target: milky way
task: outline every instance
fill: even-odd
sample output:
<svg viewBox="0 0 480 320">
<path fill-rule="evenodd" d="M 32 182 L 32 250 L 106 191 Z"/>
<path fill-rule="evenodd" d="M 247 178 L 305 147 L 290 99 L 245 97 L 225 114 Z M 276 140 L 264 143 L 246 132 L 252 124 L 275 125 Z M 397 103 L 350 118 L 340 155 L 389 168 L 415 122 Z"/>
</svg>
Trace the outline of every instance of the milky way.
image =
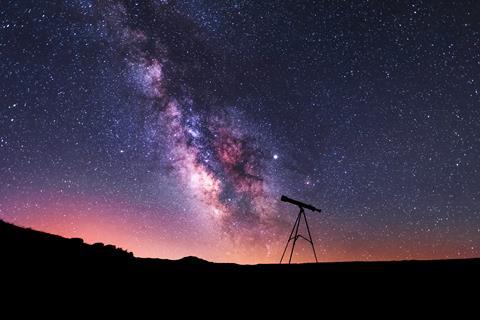
<svg viewBox="0 0 480 320">
<path fill-rule="evenodd" d="M 194 255 L 215 261 L 229 261 L 246 263 L 277 262 L 298 209 L 278 201 L 282 193 L 322 208 L 322 212 L 308 215 L 319 258 L 323 261 L 466 257 L 480 256 L 480 26 L 478 1 L 297 1 L 113 0 L 31 1 L 6 1 L 0 8 L 0 182 L 0 218 L 25 226 L 92 241 L 110 242 L 133 251 L 136 255 L 171 258 Z M 294 261 L 312 261 L 311 248 L 300 242 Z"/>
<path fill-rule="evenodd" d="M 228 235 L 235 238 L 242 237 L 245 233 L 256 238 L 255 233 L 260 231 L 266 241 L 266 229 L 273 227 L 271 217 L 275 209 L 271 187 L 268 183 L 267 168 L 270 157 L 266 141 L 259 138 L 260 132 L 250 131 L 245 124 L 246 119 L 232 106 L 218 103 L 215 93 L 208 92 L 209 98 L 199 100 L 205 105 L 200 105 L 192 91 L 199 92 L 198 85 L 194 83 L 182 82 L 183 87 L 181 91 L 169 89 L 178 81 L 178 69 L 185 69 L 187 73 L 198 63 L 197 59 L 177 64 L 169 58 L 172 54 L 167 39 L 164 44 L 155 29 L 160 28 L 170 20 L 178 18 L 176 14 L 160 14 L 145 18 L 150 31 L 131 26 L 127 22 L 131 19 L 129 9 L 116 2 L 103 8 L 110 18 L 111 35 L 125 53 L 126 64 L 135 87 L 147 98 L 146 104 L 140 107 L 153 114 L 153 120 L 148 123 L 148 130 L 157 147 L 156 152 L 161 154 L 163 165 L 172 168 L 171 174 L 178 178 L 178 182 L 185 186 L 193 199 L 206 204 L 208 208 L 207 214 L 217 222 Z M 198 29 L 182 31 L 179 41 L 195 38 Z M 193 44 L 185 43 L 185 50 L 198 51 L 198 45 L 194 40 Z M 168 8 L 160 6 L 157 10 L 170 12 Z"/>
</svg>

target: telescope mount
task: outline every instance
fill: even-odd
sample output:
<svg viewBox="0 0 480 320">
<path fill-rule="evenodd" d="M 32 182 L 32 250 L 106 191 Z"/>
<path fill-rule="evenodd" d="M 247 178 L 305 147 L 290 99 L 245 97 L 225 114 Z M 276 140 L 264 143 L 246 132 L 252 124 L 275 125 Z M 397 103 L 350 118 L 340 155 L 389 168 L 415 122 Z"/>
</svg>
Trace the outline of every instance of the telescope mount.
<svg viewBox="0 0 480 320">
<path fill-rule="evenodd" d="M 318 264 L 318 261 L 313 241 L 303 206 L 299 206 L 300 210 L 286 245 L 281 258 L 280 263 L 281 264 L 283 260 L 288 247 L 291 241 L 293 241 L 288 263 L 290 264 L 292 259 L 293 254 L 296 242 L 300 237 L 310 243 L 314 254 L 315 260 Z M 303 216 L 303 220 L 304 219 L 308 234 L 308 239 L 304 236 L 299 233 L 299 227 Z"/>
</svg>

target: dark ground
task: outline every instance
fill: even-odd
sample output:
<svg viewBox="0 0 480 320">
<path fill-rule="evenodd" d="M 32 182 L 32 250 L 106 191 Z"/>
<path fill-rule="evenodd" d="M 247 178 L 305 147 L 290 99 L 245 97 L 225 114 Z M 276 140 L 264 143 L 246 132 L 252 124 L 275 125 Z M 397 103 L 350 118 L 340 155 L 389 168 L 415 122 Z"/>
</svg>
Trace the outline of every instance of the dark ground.
<svg viewBox="0 0 480 320">
<path fill-rule="evenodd" d="M 230 288 L 256 286 L 251 294 L 258 294 L 257 289 L 280 288 L 298 289 L 317 288 L 317 295 L 327 288 L 342 288 L 346 286 L 367 289 L 372 286 L 377 286 L 389 288 L 393 286 L 440 287 L 448 283 L 452 284 L 471 285 L 474 290 L 480 268 L 480 259 L 439 260 L 431 261 L 356 262 L 279 265 L 245 265 L 213 263 L 192 257 L 175 260 L 135 258 L 133 254 L 111 245 L 97 244 L 85 244 L 82 239 L 68 239 L 54 235 L 16 226 L 0 220 L 0 252 L 1 256 L 0 273 L 4 280 L 43 281 L 47 283 L 56 283 L 65 284 L 77 282 L 82 283 L 86 278 L 88 283 L 110 283 L 126 285 L 139 285 L 155 288 L 168 285 L 181 286 L 201 283 L 202 288 L 211 284 Z"/>
</svg>

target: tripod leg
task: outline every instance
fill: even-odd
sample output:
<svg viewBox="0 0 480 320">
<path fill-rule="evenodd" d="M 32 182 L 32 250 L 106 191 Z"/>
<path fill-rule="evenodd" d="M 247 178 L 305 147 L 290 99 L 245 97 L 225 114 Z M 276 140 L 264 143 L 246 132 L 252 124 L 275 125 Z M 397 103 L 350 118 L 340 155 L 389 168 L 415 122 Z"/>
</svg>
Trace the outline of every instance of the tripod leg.
<svg viewBox="0 0 480 320">
<path fill-rule="evenodd" d="M 300 223 L 300 221 L 303 210 L 301 210 L 297 218 L 297 223 L 296 227 L 295 234 L 290 255 L 289 262 L 290 265 L 291 261 L 293 254 L 295 245 L 298 238 L 298 231 Z"/>
<path fill-rule="evenodd" d="M 280 265 L 282 263 L 284 256 L 287 250 L 289 244 L 292 239 L 292 236 L 296 228 L 297 224 L 299 224 L 300 216 L 297 216 L 297 218 L 290 234 L 285 248 L 280 261 Z"/>
<path fill-rule="evenodd" d="M 303 216 L 307 227 L 308 234 L 310 239 L 310 242 L 312 247 L 316 262 L 318 263 L 317 255 L 316 254 L 314 245 L 313 240 L 311 236 L 310 230 L 309 227 L 306 216 L 303 212 Z"/>
</svg>

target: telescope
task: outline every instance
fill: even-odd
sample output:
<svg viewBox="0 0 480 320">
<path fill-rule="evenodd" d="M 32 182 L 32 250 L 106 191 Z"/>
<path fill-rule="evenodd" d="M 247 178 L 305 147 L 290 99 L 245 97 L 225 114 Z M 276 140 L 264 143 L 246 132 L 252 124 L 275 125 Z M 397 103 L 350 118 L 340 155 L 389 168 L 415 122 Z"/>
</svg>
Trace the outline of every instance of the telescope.
<svg viewBox="0 0 480 320">
<path fill-rule="evenodd" d="M 281 201 L 290 203 L 295 205 L 299 207 L 299 212 L 292 230 L 289 237 L 281 258 L 279 263 L 281 264 L 291 241 L 292 245 L 289 260 L 290 265 L 292 258 L 296 242 L 300 237 L 310 243 L 313 251 L 316 263 L 318 262 L 312 237 L 310 231 L 306 216 L 304 209 L 307 209 L 313 211 L 321 212 L 321 210 L 313 206 L 290 198 L 284 195 L 281 196 Z M 308 234 L 308 238 L 300 234 L 299 233 L 299 229 L 302 218 L 302 216 L 305 223 L 307 230 Z"/>
<path fill-rule="evenodd" d="M 308 209 L 312 211 L 316 211 L 321 212 L 321 209 L 319 209 L 313 206 L 290 198 L 284 195 L 281 196 L 281 201 L 290 203 L 298 206 L 301 208 L 303 208 Z"/>
</svg>

